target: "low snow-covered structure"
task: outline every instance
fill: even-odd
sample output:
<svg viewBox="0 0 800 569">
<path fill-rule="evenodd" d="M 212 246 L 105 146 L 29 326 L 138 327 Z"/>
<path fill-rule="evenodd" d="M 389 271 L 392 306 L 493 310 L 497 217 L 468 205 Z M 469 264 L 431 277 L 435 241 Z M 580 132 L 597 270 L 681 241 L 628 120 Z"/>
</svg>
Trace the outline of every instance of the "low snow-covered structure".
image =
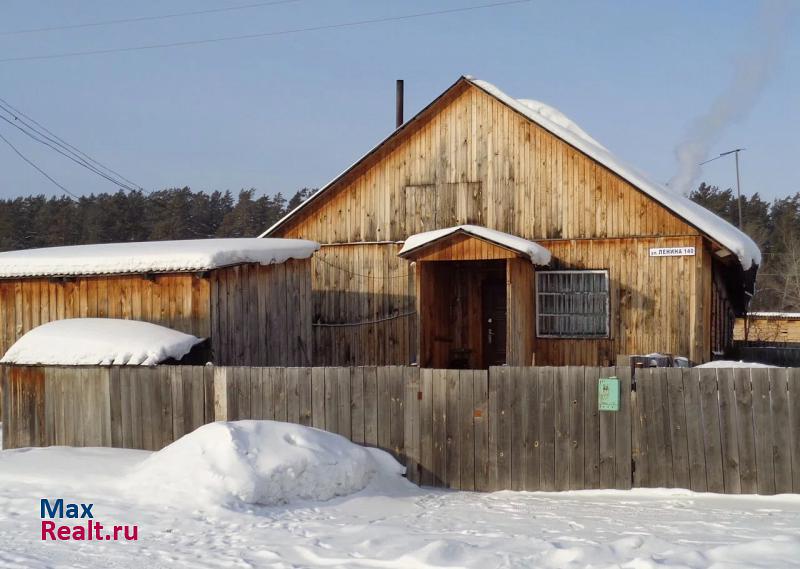
<svg viewBox="0 0 800 569">
<path fill-rule="evenodd" d="M 679 193 L 654 181 L 623 161 L 557 109 L 532 99 L 512 97 L 488 82 L 464 75 L 421 111 L 262 235 L 312 239 L 324 245 L 313 261 L 314 363 L 336 365 L 419 363 L 422 367 L 513 365 L 609 365 L 620 355 L 658 352 L 687 355 L 694 364 L 707 361 L 731 348 L 734 317 L 745 313 L 761 259 L 759 248 L 745 233 Z M 466 295 L 459 285 L 440 290 L 436 307 L 425 301 L 421 273 L 434 265 L 419 262 L 412 250 L 423 240 L 467 231 L 464 227 L 480 227 L 469 242 L 488 242 L 504 248 L 513 240 L 541 245 L 549 252 L 550 262 L 517 274 L 490 267 L 496 260 L 468 247 L 460 259 L 440 257 L 437 269 L 463 284 L 466 280 L 452 275 L 473 275 L 475 290 Z M 521 311 L 507 291 L 516 286 L 528 306 Z M 460 322 L 472 318 L 480 329 L 465 334 Z M 504 245 L 485 238 L 491 231 L 503 234 Z"/>
<path fill-rule="evenodd" d="M 311 336 L 310 290 L 310 257 L 320 247 L 316 242 L 293 239 L 257 239 L 241 238 L 106 244 L 58 247 L 0 253 L 0 351 L 4 353 L 25 334 L 43 324 L 57 320 L 93 318 L 134 320 L 155 324 L 199 338 L 209 338 L 212 362 L 222 365 L 304 365 L 310 362 Z"/>
<path fill-rule="evenodd" d="M 0 360 L 1 364 L 35 365 L 155 365 L 168 360 L 180 361 L 196 345 L 201 343 L 203 339 L 154 324 L 140 321 L 104 318 L 78 318 L 53 321 L 39 326 L 28 332 L 15 342 Z"/>
</svg>

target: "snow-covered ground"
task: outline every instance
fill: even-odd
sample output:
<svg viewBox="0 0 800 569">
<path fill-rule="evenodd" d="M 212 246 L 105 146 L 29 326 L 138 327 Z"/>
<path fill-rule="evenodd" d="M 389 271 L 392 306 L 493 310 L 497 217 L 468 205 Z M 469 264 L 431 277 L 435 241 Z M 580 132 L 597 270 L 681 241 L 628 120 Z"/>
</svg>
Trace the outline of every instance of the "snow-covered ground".
<svg viewBox="0 0 800 569">
<path fill-rule="evenodd" d="M 484 494 L 416 488 L 404 480 L 383 452 L 354 450 L 346 441 L 296 427 L 245 426 L 240 429 L 223 426 L 183 440 L 181 446 L 163 453 L 108 449 L 49 448 L 0 451 L 0 567 L 38 568 L 43 567 L 363 567 L 415 569 L 433 567 L 654 568 L 688 568 L 800 567 L 800 497 L 736 497 L 663 490 L 637 491 L 590 491 L 553 494 L 508 492 Z M 138 524 L 138 541 L 41 542 L 40 498 L 60 499 L 93 503 L 94 518 L 103 524 Z M 256 483 L 282 483 L 306 471 L 312 480 L 328 471 L 335 480 L 344 464 L 356 477 L 370 471 L 365 488 L 339 478 L 341 493 L 354 492 L 325 501 L 302 500 L 290 491 L 287 503 L 260 507 L 243 498 L 232 508 L 230 499 L 247 479 L 248 464 Z M 198 491 L 182 493 L 180 501 L 161 499 L 156 472 Z M 270 446 L 254 440 L 277 434 L 283 436 L 274 460 L 266 455 Z M 223 498 L 208 489 L 234 489 Z M 236 473 L 233 486 L 224 481 Z"/>
</svg>

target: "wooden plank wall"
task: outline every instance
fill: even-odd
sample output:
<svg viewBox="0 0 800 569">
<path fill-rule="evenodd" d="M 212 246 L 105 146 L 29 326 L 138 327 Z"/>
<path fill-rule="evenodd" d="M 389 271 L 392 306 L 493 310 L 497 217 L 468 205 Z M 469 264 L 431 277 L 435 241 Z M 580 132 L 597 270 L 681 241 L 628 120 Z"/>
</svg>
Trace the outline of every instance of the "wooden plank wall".
<svg viewBox="0 0 800 569">
<path fill-rule="evenodd" d="M 312 257 L 312 291 L 313 365 L 408 365 L 416 360 L 416 338 L 417 320 L 415 302 L 415 273 L 411 263 L 396 256 L 402 246 L 395 243 L 324 246 Z"/>
<path fill-rule="evenodd" d="M 638 369 L 633 390 L 629 368 L 567 367 L 498 367 L 487 370 L 447 370 L 397 366 L 288 368 L 162 366 L 155 368 L 47 368 L 2 366 L 0 372 L 8 397 L 4 400 L 6 448 L 49 445 L 108 446 L 156 450 L 205 423 L 217 420 L 270 419 L 312 426 L 340 434 L 354 442 L 386 450 L 407 466 L 408 479 L 420 484 L 471 490 L 557 490 L 601 488 L 674 487 L 721 493 L 800 493 L 800 369 Z M 620 412 L 597 411 L 597 379 L 614 375 L 621 380 Z"/>
<path fill-rule="evenodd" d="M 697 234 L 696 230 L 609 170 L 478 88 L 470 87 L 458 90 L 434 107 L 428 117 L 382 148 L 378 156 L 355 170 L 273 236 L 300 237 L 327 243 L 400 241 L 417 232 L 468 223 L 475 223 L 532 240 L 598 238 Z"/>
<path fill-rule="evenodd" d="M 669 353 L 688 356 L 697 363 L 710 359 L 710 334 L 698 329 L 695 323 L 711 322 L 710 288 L 704 284 L 705 274 L 710 278 L 710 262 L 701 237 L 672 237 L 582 241 L 552 241 L 543 243 L 553 254 L 552 269 L 608 269 L 610 281 L 610 336 L 606 339 L 566 339 L 536 338 L 536 365 L 592 365 L 615 362 L 617 354 Z M 675 247 L 685 245 L 696 246 L 697 256 L 671 257 L 649 257 L 650 247 Z"/>
<path fill-rule="evenodd" d="M 213 368 L 209 366 L 113 367 L 30 367 L 0 366 L 0 374 L 8 395 L 3 402 L 6 419 L 4 423 L 4 448 L 16 448 L 28 446 L 90 446 L 158 450 L 198 427 L 214 420 L 213 383 Z"/>
<path fill-rule="evenodd" d="M 201 337 L 208 337 L 210 333 L 209 301 L 210 285 L 208 280 L 192 274 L 158 274 L 148 278 L 138 275 L 81 277 L 73 279 L 40 279 L 0 280 L 0 352 L 4 353 L 21 336 L 40 324 L 67 318 L 86 318 L 90 317 L 132 319 L 148 321 Z"/>
<path fill-rule="evenodd" d="M 736 369 L 658 369 L 638 370 L 636 376 L 637 385 L 632 404 L 634 423 L 633 455 L 635 462 L 634 487 L 674 487 L 721 493 L 750 493 L 767 494 L 800 492 L 800 368 L 740 368 Z"/>
<path fill-rule="evenodd" d="M 292 260 L 272 265 L 246 264 L 238 265 L 211 272 L 211 337 L 215 363 L 222 365 L 278 366 L 311 364 L 313 348 L 311 322 L 312 299 L 311 286 L 311 268 L 309 260 Z"/>
</svg>

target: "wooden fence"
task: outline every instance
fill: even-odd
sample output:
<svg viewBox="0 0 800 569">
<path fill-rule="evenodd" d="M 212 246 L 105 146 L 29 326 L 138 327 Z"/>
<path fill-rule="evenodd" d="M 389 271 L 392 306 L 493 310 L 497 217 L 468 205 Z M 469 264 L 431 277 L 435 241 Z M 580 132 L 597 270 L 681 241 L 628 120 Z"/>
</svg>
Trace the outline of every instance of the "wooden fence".
<svg viewBox="0 0 800 569">
<path fill-rule="evenodd" d="M 181 367 L 143 368 L 66 368 L 2 367 L 6 424 L 5 447 L 38 446 L 55 444 L 158 449 L 205 423 L 215 420 L 274 419 L 312 426 L 341 434 L 354 442 L 386 449 L 406 465 L 409 479 L 420 484 L 472 490 L 551 490 L 647 487 L 679 487 L 723 493 L 761 493 L 800 492 L 800 369 L 666 369 L 638 370 L 632 383 L 629 368 L 565 367 L 499 367 L 488 370 L 443 370 L 396 366 L 340 368 Z M 597 379 L 616 375 L 621 381 L 620 412 L 597 411 Z"/>
</svg>

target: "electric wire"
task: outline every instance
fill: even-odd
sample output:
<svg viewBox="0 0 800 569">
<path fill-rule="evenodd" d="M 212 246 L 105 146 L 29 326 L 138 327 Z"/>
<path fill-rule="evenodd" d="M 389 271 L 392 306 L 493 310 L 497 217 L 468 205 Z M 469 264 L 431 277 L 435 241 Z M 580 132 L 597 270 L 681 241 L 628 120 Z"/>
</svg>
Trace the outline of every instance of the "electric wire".
<svg viewBox="0 0 800 569">
<path fill-rule="evenodd" d="M 526 3 L 532 0 L 505 0 L 505 1 L 448 9 L 368 19 L 332 24 L 328 24 L 283 30 L 204 39 L 165 43 L 81 51 L 66 52 L 33 56 L 27 56 L 4 58 L 0 59 L 0 63 L 58 59 L 76 57 L 148 50 L 190 46 L 251 39 L 281 36 L 301 33 L 363 26 L 373 24 L 408 20 L 498 7 Z"/>
<path fill-rule="evenodd" d="M 0 132 L 0 139 L 6 143 L 16 154 L 51 182 L 73 198 L 78 199 L 80 198 L 71 192 L 64 186 L 49 175 L 32 161 L 23 154 L 4 136 Z"/>
</svg>

